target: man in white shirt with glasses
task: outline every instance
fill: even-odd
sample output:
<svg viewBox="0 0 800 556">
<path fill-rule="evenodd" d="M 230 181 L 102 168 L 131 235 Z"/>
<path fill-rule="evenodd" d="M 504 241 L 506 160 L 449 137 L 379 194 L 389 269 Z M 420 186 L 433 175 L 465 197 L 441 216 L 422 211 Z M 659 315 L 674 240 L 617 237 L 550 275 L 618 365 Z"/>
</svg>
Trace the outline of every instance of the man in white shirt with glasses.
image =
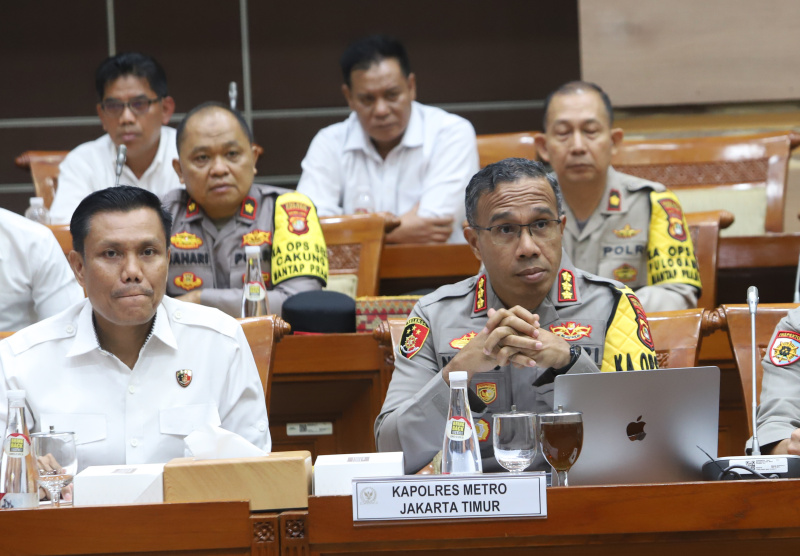
<svg viewBox="0 0 800 556">
<path fill-rule="evenodd" d="M 175 110 L 175 101 L 169 96 L 165 72 L 154 59 L 141 53 L 132 52 L 119 54 L 105 60 L 96 70 L 95 83 L 99 99 L 97 112 L 106 134 L 96 140 L 82 144 L 70 152 L 61 164 L 56 192 L 50 211 L 53 224 L 68 224 L 73 212 L 82 199 L 92 192 L 105 188 L 115 183 L 115 166 L 119 145 L 127 146 L 127 159 L 119 183 L 137 186 L 161 196 L 174 188 L 183 188 L 172 166 L 172 161 L 177 158 L 174 129 L 166 126 Z"/>
</svg>

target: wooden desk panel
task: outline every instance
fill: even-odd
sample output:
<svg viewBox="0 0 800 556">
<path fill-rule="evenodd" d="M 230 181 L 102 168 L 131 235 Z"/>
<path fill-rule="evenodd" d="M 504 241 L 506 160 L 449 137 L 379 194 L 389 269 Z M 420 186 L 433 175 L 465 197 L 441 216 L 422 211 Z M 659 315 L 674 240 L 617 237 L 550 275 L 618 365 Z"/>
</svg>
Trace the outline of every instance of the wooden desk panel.
<svg viewBox="0 0 800 556">
<path fill-rule="evenodd" d="M 379 274 L 381 295 L 399 295 L 423 288 L 433 288 L 458 281 L 476 274 L 481 264 L 476 258 L 467 244 L 432 244 L 430 245 L 385 245 L 382 253 Z"/>
<path fill-rule="evenodd" d="M 390 554 L 435 554 L 479 551 L 483 554 L 535 554 L 539 555 L 594 554 L 724 554 L 728 555 L 762 553 L 797 546 L 800 541 L 800 507 L 795 502 L 795 494 L 800 485 L 800 480 L 784 480 L 627 486 L 548 488 L 548 519 L 480 519 L 391 522 L 353 522 L 351 497 L 313 497 L 309 498 L 308 525 L 309 550 L 321 554 L 359 554 L 380 552 Z"/>
</svg>

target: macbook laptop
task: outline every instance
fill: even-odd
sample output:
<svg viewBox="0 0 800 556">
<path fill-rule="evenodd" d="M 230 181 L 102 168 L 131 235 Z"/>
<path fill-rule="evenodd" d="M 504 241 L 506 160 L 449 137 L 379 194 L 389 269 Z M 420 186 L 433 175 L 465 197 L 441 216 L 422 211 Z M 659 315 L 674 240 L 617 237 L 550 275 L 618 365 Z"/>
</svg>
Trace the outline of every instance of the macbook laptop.
<svg viewBox="0 0 800 556">
<path fill-rule="evenodd" d="M 701 480 L 702 465 L 711 457 L 717 457 L 720 376 L 719 367 L 687 368 L 563 375 L 555 379 L 554 407 L 563 406 L 564 410 L 583 412 L 584 437 L 582 450 L 577 461 L 569 473 L 569 485 L 625 484 L 673 482 Z"/>
</svg>

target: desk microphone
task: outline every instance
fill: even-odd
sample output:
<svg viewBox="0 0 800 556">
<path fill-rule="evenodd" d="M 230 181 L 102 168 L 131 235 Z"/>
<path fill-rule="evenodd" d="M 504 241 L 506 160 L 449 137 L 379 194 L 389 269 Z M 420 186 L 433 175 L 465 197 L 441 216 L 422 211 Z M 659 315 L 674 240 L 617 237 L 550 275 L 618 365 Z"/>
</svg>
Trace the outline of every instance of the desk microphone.
<svg viewBox="0 0 800 556">
<path fill-rule="evenodd" d="M 751 379 L 752 389 L 751 412 L 752 439 L 751 448 L 751 456 L 735 456 L 716 459 L 703 464 L 703 478 L 707 480 L 740 479 L 751 479 L 760 475 L 760 478 L 800 478 L 800 456 L 790 455 L 772 455 L 762 456 L 757 436 L 757 369 L 756 318 L 757 308 L 759 300 L 758 289 L 754 286 L 750 286 L 747 291 L 747 301 L 751 319 Z M 731 468 L 727 473 L 723 473 L 727 468 Z M 753 475 L 753 471 L 759 475 Z"/>
<path fill-rule="evenodd" d="M 119 146 L 116 161 L 115 173 L 116 175 L 115 186 L 119 186 L 120 178 L 122 171 L 126 161 L 126 156 L 127 148 L 124 144 Z"/>
<path fill-rule="evenodd" d="M 238 94 L 237 89 L 237 85 L 235 81 L 231 81 L 229 85 L 229 89 L 228 93 L 229 97 L 230 107 L 234 111 L 236 108 Z"/>
</svg>

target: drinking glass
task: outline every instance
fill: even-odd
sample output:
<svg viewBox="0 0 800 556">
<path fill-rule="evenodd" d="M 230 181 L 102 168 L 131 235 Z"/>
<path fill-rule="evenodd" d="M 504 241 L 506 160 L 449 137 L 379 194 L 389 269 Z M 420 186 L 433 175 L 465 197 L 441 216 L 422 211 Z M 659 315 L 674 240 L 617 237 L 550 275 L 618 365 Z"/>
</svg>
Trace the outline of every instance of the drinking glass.
<svg viewBox="0 0 800 556">
<path fill-rule="evenodd" d="M 536 424 L 536 413 L 517 412 L 515 406 L 512 406 L 512 413 L 493 414 L 493 443 L 495 457 L 500 465 L 512 473 L 521 473 L 532 463 L 537 451 Z"/>
<path fill-rule="evenodd" d="M 568 471 L 576 462 L 581 452 L 583 437 L 582 413 L 575 411 L 564 411 L 562 406 L 558 406 L 558 410 L 551 413 L 543 413 L 538 415 L 539 423 L 539 436 L 544 457 L 553 468 L 557 476 L 553 486 L 568 486 Z"/>
<path fill-rule="evenodd" d="M 74 432 L 55 432 L 52 426 L 49 433 L 32 433 L 34 451 L 37 461 L 39 476 L 39 486 L 44 488 L 48 492 L 55 507 L 60 507 L 61 490 L 71 484 L 78 465 Z"/>
</svg>

